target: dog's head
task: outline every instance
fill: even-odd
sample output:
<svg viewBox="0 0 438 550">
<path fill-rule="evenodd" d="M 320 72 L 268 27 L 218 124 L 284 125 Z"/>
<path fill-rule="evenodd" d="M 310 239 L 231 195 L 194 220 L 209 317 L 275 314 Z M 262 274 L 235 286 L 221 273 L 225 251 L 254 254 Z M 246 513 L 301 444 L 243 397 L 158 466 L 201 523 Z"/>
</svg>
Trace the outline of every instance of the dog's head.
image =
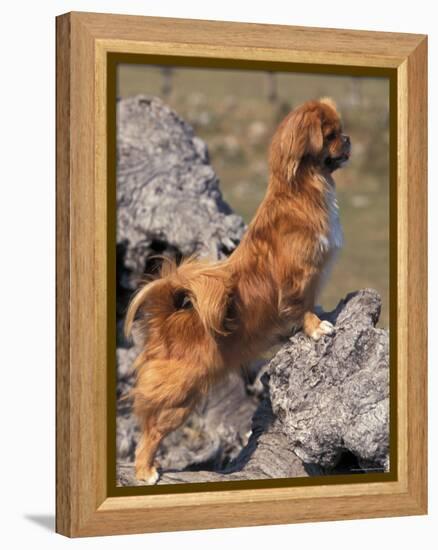
<svg viewBox="0 0 438 550">
<path fill-rule="evenodd" d="M 318 101 L 309 101 L 296 108 L 282 121 L 273 137 L 270 152 L 270 167 L 273 174 L 277 177 L 292 183 L 302 169 L 309 167 L 320 172 L 333 172 L 349 159 L 351 148 L 350 138 L 343 133 L 341 121 L 334 102 L 327 97 Z"/>
<path fill-rule="evenodd" d="M 177 266 L 173 263 L 164 263 L 159 278 L 145 285 L 133 298 L 128 309 L 125 322 L 125 331 L 129 336 L 135 322 L 134 330 L 140 343 L 145 349 L 148 360 L 161 359 L 172 359 L 188 365 L 196 366 L 196 362 L 201 363 L 208 362 L 217 351 L 220 338 L 227 333 L 226 325 L 231 293 L 231 284 L 228 273 L 218 264 L 206 264 L 202 262 L 188 260 Z"/>
</svg>

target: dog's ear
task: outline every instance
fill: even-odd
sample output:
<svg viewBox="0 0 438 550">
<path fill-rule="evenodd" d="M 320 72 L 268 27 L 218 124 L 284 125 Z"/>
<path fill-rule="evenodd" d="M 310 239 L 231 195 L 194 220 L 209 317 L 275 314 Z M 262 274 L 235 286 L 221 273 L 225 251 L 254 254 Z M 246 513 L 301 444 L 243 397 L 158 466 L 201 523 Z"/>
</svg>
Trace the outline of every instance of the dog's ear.
<svg viewBox="0 0 438 550">
<path fill-rule="evenodd" d="M 282 178 L 291 183 L 295 177 L 302 161 L 305 156 L 317 156 L 320 152 L 323 146 L 323 139 L 320 114 L 317 109 L 310 109 L 305 103 L 303 106 L 293 111 L 280 125 L 275 134 L 271 144 L 270 159 L 271 170 Z"/>
<path fill-rule="evenodd" d="M 336 103 L 332 98 L 328 97 L 323 97 L 320 99 L 320 103 L 329 107 L 334 111 L 337 113 L 337 107 Z"/>
<path fill-rule="evenodd" d="M 323 145 L 323 140 L 320 116 L 318 110 L 311 110 L 303 108 L 294 112 L 288 125 L 284 130 L 285 134 L 283 141 L 284 153 L 287 165 L 286 170 L 287 178 L 289 182 L 295 177 L 301 162 L 305 156 L 309 156 L 313 157 L 319 154 Z"/>
</svg>

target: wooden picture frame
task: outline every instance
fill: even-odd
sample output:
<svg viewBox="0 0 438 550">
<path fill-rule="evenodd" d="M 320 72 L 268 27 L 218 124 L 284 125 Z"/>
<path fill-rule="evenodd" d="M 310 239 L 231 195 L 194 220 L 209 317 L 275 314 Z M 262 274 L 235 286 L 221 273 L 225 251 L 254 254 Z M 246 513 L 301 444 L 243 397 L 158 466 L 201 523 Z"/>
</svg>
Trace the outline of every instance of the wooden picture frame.
<svg viewBox="0 0 438 550">
<path fill-rule="evenodd" d="M 427 114 L 427 37 L 422 35 L 322 29 L 86 13 L 70 13 L 57 17 L 57 500 L 56 531 L 70 537 L 164 531 L 423 514 L 427 513 Z M 397 110 L 394 146 L 396 150 L 396 242 L 392 242 L 396 267 L 397 326 L 396 367 L 392 388 L 396 393 L 396 466 L 389 480 L 286 487 L 265 487 L 212 491 L 207 488 L 194 492 L 112 496 L 108 486 L 108 399 L 108 288 L 115 252 L 107 248 L 107 229 L 114 221 L 114 201 L 108 190 L 108 147 L 112 137 L 107 135 L 108 64 L 113 54 L 188 57 L 256 62 L 288 63 L 315 72 L 327 72 L 330 66 L 362 75 L 369 67 L 391 77 L 394 84 L 392 91 Z"/>
</svg>

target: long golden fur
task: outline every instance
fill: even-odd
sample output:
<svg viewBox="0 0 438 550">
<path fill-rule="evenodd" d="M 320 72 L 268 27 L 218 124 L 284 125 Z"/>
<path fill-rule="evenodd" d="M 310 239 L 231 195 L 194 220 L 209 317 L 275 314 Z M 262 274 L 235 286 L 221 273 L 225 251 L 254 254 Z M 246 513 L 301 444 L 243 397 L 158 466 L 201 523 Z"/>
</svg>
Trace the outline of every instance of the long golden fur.
<svg viewBox="0 0 438 550">
<path fill-rule="evenodd" d="M 227 260 L 211 263 L 189 259 L 178 265 L 168 262 L 164 263 L 160 277 L 143 287 L 134 297 L 127 312 L 126 331 L 130 333 L 134 320 L 138 317 L 137 330 L 143 339 L 141 351 L 135 363 L 136 383 L 132 393 L 135 413 L 139 420 L 142 435 L 136 450 L 136 477 L 149 483 L 155 483 L 159 476 L 153 461 L 162 438 L 181 425 L 201 398 L 217 380 L 233 369 L 238 368 L 270 347 L 280 337 L 299 327 L 314 340 L 333 331 L 333 326 L 326 321 L 321 321 L 314 312 L 315 299 L 324 275 L 338 246 L 335 194 L 332 172 L 348 159 L 350 152 L 350 139 L 343 134 L 338 113 L 331 99 L 305 103 L 290 113 L 277 128 L 271 143 L 269 159 L 270 177 L 266 194 L 240 244 Z"/>
</svg>

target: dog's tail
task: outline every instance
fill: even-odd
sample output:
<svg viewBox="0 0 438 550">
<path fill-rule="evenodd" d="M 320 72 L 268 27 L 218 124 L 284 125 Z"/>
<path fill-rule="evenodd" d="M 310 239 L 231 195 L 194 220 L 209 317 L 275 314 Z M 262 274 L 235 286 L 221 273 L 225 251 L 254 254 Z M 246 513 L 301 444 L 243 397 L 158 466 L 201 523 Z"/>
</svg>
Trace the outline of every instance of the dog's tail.
<svg viewBox="0 0 438 550">
<path fill-rule="evenodd" d="M 229 271 L 220 263 L 208 263 L 204 261 L 189 258 L 178 265 L 172 261 L 166 261 L 162 266 L 159 278 L 144 285 L 134 296 L 129 305 L 125 319 L 125 334 L 128 338 L 132 332 L 134 322 L 140 310 L 144 309 L 148 322 L 157 325 L 170 318 L 174 314 L 184 312 L 184 318 L 187 326 L 194 323 L 196 317 L 201 321 L 204 328 L 213 334 L 224 335 L 228 333 L 227 326 L 231 326 L 230 314 L 232 295 L 232 283 Z"/>
<path fill-rule="evenodd" d="M 124 331 L 126 338 L 130 338 L 132 331 L 134 321 L 140 309 L 147 301 L 149 296 L 150 298 L 154 291 L 159 285 L 161 279 L 157 279 L 147 283 L 135 293 L 129 305 L 126 315 L 124 325 Z"/>
</svg>

